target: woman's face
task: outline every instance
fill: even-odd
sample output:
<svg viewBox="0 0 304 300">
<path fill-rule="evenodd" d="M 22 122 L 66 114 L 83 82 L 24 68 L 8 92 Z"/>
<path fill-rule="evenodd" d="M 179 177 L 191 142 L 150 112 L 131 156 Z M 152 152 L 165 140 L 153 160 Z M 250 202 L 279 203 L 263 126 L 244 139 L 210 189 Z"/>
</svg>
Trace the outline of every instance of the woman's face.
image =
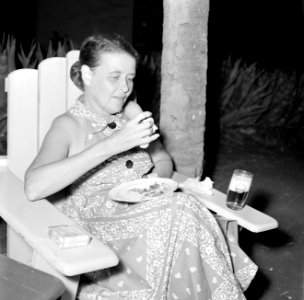
<svg viewBox="0 0 304 300">
<path fill-rule="evenodd" d="M 86 100 L 98 114 L 103 115 L 114 114 L 120 112 L 133 89 L 133 82 L 136 72 L 136 62 L 133 57 L 126 53 L 103 53 L 101 57 L 99 66 L 92 70 L 89 84 L 85 86 Z"/>
</svg>

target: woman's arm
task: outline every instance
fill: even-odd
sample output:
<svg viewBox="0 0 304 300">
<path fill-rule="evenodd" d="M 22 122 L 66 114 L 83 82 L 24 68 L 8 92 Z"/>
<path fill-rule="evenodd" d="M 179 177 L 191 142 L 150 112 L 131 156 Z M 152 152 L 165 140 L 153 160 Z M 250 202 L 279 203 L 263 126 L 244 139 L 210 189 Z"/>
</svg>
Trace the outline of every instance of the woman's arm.
<svg viewBox="0 0 304 300">
<path fill-rule="evenodd" d="M 68 115 L 62 115 L 55 120 L 45 138 L 42 146 L 37 156 L 26 172 L 25 177 L 25 193 L 30 201 L 41 199 L 61 190 L 73 182 L 82 175 L 110 157 L 114 155 L 132 148 L 146 143 L 150 143 L 159 137 L 158 133 L 151 136 L 151 125 L 141 121 L 152 114 L 148 112 L 143 112 L 135 118 L 127 123 L 125 127 L 111 136 L 104 139 L 90 147 L 73 155 L 69 156 L 70 147 L 75 143 L 74 139 L 79 135 L 80 129 L 75 120 L 71 120 Z"/>
<path fill-rule="evenodd" d="M 26 172 L 25 177 L 25 192 L 29 200 L 31 201 L 40 199 L 52 194 L 64 188 L 70 184 L 91 168 L 96 163 L 93 158 L 92 150 L 83 151 L 69 157 L 69 153 L 74 141 L 77 137 L 75 133 L 81 134 L 78 122 L 68 115 L 64 114 L 54 120 L 49 131 L 45 137 L 42 145 L 36 157 Z M 104 159 L 108 158 L 105 155 Z"/>
<path fill-rule="evenodd" d="M 172 159 L 159 140 L 155 140 L 154 142 L 149 145 L 148 151 L 151 157 L 154 166 L 152 170 L 152 173 L 156 173 L 159 177 L 164 177 L 171 178 L 173 173 L 173 163 Z"/>
<path fill-rule="evenodd" d="M 162 177 L 171 177 L 173 173 L 173 163 L 171 157 L 160 142 L 159 140 L 155 140 L 148 148 L 148 151 L 151 157 L 154 167 L 152 170 L 152 174 L 157 174 L 157 176 Z M 125 112 L 128 118 L 132 118 L 139 114 L 142 110 L 140 106 L 134 101 L 130 101 L 126 106 L 125 108 Z M 143 148 L 145 148 L 149 145 L 144 145 Z M 154 125 L 154 121 L 152 120 L 153 125 Z"/>
</svg>

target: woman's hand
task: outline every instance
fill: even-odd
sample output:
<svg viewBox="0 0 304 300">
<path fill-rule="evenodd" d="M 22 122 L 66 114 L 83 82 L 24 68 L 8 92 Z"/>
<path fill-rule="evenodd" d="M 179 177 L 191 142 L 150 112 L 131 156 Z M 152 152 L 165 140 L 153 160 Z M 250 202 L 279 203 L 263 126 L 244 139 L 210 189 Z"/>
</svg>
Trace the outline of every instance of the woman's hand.
<svg viewBox="0 0 304 300">
<path fill-rule="evenodd" d="M 155 125 L 152 116 L 151 112 L 142 112 L 134 118 L 126 123 L 125 127 L 118 131 L 109 138 L 113 144 L 114 147 L 117 147 L 117 153 L 122 152 L 128 150 L 137 146 L 144 146 L 150 143 L 158 138 L 159 134 L 155 132 Z"/>
</svg>

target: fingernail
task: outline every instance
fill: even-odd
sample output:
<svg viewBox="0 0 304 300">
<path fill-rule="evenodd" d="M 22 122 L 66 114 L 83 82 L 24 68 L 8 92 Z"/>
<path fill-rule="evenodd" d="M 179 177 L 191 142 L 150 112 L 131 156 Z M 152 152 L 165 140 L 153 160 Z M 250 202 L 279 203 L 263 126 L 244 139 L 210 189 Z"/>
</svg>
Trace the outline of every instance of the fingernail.
<svg viewBox="0 0 304 300">
<path fill-rule="evenodd" d="M 150 145 L 148 144 L 143 144 L 145 145 L 142 145 L 139 147 L 144 149 L 148 147 Z"/>
</svg>

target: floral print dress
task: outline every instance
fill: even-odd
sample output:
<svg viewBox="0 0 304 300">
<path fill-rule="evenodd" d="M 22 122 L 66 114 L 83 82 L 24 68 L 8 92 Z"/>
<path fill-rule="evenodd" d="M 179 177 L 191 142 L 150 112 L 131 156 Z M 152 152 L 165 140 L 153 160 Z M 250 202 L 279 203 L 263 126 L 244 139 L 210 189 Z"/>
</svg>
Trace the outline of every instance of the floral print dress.
<svg viewBox="0 0 304 300">
<path fill-rule="evenodd" d="M 193 196 L 182 192 L 175 192 L 170 195 L 162 195 L 155 199 L 138 203 L 126 203 L 114 201 L 108 197 L 109 190 L 121 183 L 141 178 L 151 169 L 152 163 L 147 152 L 138 148 L 114 156 L 83 176 L 71 186 L 69 197 L 61 208 L 63 212 L 80 224 L 80 225 L 114 250 L 119 258 L 118 266 L 84 275 L 79 288 L 78 299 L 93 299 L 164 300 L 179 299 L 222 300 L 245 299 L 243 292 L 248 286 L 256 273 L 257 267 L 239 247 L 235 238 L 231 235 L 224 234 L 219 222 L 209 210 Z M 71 115 L 85 119 L 94 129 L 97 117 L 92 118 L 92 112 L 88 111 L 80 101 L 70 109 Z M 122 113 L 113 122 L 118 126 L 112 126 L 106 135 L 110 135 L 112 130 L 119 130 L 124 123 Z"/>
</svg>

